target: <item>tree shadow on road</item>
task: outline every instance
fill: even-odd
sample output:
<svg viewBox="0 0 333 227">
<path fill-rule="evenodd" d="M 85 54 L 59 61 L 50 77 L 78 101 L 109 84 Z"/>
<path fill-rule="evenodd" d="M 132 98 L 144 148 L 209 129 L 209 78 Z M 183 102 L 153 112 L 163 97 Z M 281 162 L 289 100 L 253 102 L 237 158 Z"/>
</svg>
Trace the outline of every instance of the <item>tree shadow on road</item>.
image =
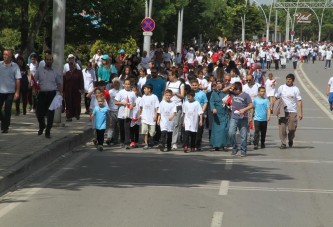
<svg viewBox="0 0 333 227">
<path fill-rule="evenodd" d="M 280 170 L 278 168 L 254 166 L 249 164 L 236 161 L 230 171 L 225 170 L 226 160 L 231 158 L 212 156 L 210 157 L 197 154 L 190 154 L 184 155 L 169 153 L 163 155 L 154 153 L 150 155 L 126 152 L 104 152 L 93 154 L 68 171 L 50 184 L 46 188 L 73 190 L 80 190 L 85 187 L 91 186 L 98 187 L 123 188 L 132 188 L 153 186 L 188 187 L 194 188 L 209 185 L 218 188 L 222 180 L 228 180 L 232 182 L 270 182 L 278 180 L 292 180 L 293 178 L 287 175 L 275 173 Z M 35 187 L 32 183 L 30 186 Z"/>
</svg>

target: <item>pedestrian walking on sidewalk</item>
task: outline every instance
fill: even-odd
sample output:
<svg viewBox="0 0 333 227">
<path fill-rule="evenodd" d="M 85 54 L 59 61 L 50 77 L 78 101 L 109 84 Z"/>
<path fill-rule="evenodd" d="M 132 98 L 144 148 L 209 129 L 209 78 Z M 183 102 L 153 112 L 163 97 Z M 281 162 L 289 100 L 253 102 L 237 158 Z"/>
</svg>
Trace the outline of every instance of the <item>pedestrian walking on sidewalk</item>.
<svg viewBox="0 0 333 227">
<path fill-rule="evenodd" d="M 1 129 L 2 133 L 8 133 L 11 117 L 11 113 L 13 100 L 15 101 L 19 99 L 20 89 L 20 84 L 21 74 L 19 66 L 16 63 L 12 62 L 12 58 L 13 54 L 11 49 L 5 49 L 3 52 L 3 61 L 0 61 L 0 111 Z M 4 111 L 2 110 L 4 105 Z"/>
<path fill-rule="evenodd" d="M 295 78 L 294 74 L 288 74 L 286 77 L 286 84 L 280 86 L 277 91 L 275 95 L 276 98 L 282 98 L 282 99 L 286 106 L 285 111 L 285 117 L 280 117 L 278 122 L 279 126 L 279 135 L 281 142 L 280 149 L 286 149 L 286 142 L 288 136 L 288 143 L 289 147 L 293 147 L 293 142 L 297 126 L 297 114 L 300 121 L 303 117 L 303 109 L 302 100 L 299 89 L 294 84 Z M 286 133 L 288 128 L 288 134 Z"/>
<path fill-rule="evenodd" d="M 36 114 L 39 124 L 39 128 L 38 135 L 42 135 L 45 129 L 45 138 L 51 138 L 50 132 L 53 124 L 54 114 L 54 110 L 49 110 L 50 105 L 58 92 L 62 95 L 62 76 L 58 73 L 52 68 L 53 58 L 51 54 L 45 57 L 45 67 L 39 67 L 33 79 L 39 84 L 39 91 L 37 91 L 35 87 L 33 93 L 38 93 L 37 100 L 37 107 Z M 45 116 L 47 118 L 47 122 L 45 125 Z"/>
</svg>

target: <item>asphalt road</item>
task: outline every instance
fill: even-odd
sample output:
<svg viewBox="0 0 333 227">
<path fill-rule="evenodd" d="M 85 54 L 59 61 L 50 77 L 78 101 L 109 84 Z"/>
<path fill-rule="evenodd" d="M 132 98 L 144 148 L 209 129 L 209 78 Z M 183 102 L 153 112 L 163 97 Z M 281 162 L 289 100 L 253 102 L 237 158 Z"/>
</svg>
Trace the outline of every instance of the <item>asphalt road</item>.
<svg viewBox="0 0 333 227">
<path fill-rule="evenodd" d="M 17 189 L 1 197 L 0 204 L 0 226 L 12 227 L 31 226 L 112 226 L 120 227 L 141 226 L 199 227 L 210 226 L 214 227 L 229 226 L 264 227 L 268 226 L 317 227 L 333 227 L 333 169 L 332 136 L 333 128 L 332 113 L 326 112 L 318 107 L 323 104 L 312 100 L 313 93 L 303 89 L 297 76 L 296 85 L 300 88 L 304 104 L 304 119 L 299 122 L 293 149 L 279 150 L 280 143 L 278 137 L 277 120 L 273 118 L 269 124 L 266 149 L 255 150 L 250 146 L 247 158 L 231 157 L 229 152 L 206 151 L 184 154 L 182 150 L 164 153 L 152 149 L 145 152 L 141 149 L 123 150 L 113 147 L 105 148 L 104 152 L 97 152 L 91 143 L 78 148 L 71 154 L 46 167 L 19 185 Z M 306 72 L 310 71 L 309 77 L 315 86 L 323 90 L 321 83 L 328 82 L 328 72 L 319 63 L 305 65 Z M 282 84 L 287 73 L 293 72 L 289 67 L 286 71 L 272 71 L 277 78 L 278 83 Z"/>
</svg>

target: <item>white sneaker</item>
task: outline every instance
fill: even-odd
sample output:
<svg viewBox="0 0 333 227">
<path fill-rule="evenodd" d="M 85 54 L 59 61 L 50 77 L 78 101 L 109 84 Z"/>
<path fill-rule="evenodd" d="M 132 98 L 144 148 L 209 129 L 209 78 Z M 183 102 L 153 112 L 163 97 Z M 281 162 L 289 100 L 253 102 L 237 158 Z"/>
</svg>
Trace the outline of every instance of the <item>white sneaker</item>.
<svg viewBox="0 0 333 227">
<path fill-rule="evenodd" d="M 173 144 L 172 146 L 172 150 L 177 150 L 178 148 L 176 144 Z"/>
</svg>

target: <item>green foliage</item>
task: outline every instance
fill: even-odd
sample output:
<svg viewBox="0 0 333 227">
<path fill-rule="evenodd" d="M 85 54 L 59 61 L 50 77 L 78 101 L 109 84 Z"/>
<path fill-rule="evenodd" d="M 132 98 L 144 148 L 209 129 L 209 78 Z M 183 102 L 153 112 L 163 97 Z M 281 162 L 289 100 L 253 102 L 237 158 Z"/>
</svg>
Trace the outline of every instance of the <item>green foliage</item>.
<svg viewBox="0 0 333 227">
<path fill-rule="evenodd" d="M 20 44 L 20 33 L 17 29 L 5 28 L 0 33 L 0 40 L 1 46 L 6 47 L 4 48 L 9 48 L 13 49 L 17 48 Z"/>
<path fill-rule="evenodd" d="M 100 40 L 96 40 L 94 44 L 91 46 L 90 51 L 90 57 L 91 57 L 95 54 L 98 49 L 101 49 L 103 54 L 107 54 L 111 52 L 117 55 L 120 49 L 124 49 L 128 54 L 132 54 L 136 52 L 138 46 L 136 42 L 132 37 L 129 37 L 125 39 L 118 43 L 112 43 Z"/>
</svg>

